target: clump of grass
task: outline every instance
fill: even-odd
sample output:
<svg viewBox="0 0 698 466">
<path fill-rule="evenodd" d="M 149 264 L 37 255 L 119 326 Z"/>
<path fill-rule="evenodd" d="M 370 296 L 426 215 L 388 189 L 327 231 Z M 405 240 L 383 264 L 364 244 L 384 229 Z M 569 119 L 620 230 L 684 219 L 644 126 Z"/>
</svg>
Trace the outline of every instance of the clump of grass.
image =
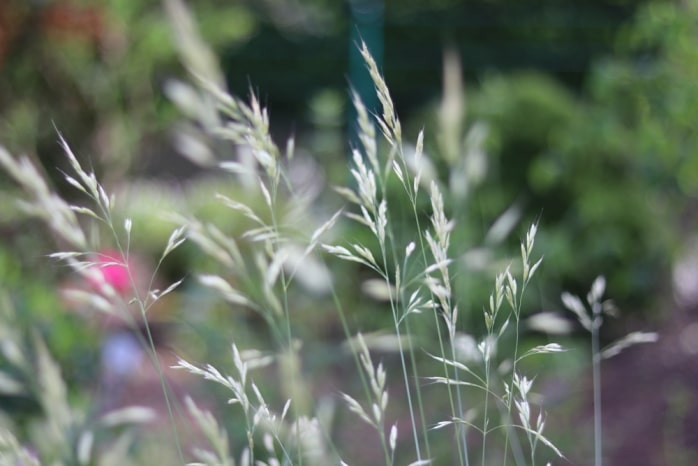
<svg viewBox="0 0 698 466">
<path fill-rule="evenodd" d="M 380 276 L 388 292 L 403 387 L 409 412 L 409 433 L 415 456 L 413 466 L 432 462 L 432 435 L 422 393 L 417 352 L 411 329 L 421 314 L 432 314 L 441 353 L 431 356 L 439 362 L 444 373 L 427 379 L 446 385 L 451 413 L 447 420 L 434 425 L 439 431 L 453 425 L 459 464 L 470 464 L 467 431 L 476 424 L 467 416 L 463 385 L 482 389 L 486 407 L 480 431 L 484 440 L 497 429 L 505 429 L 505 461 L 510 442 L 520 464 L 517 428 L 525 432 L 534 462 L 537 441 L 553 446 L 542 434 L 542 416 L 534 426 L 529 423 L 530 410 L 528 396 L 532 380 L 517 373 L 518 356 L 515 352 L 511 369 L 493 377 L 494 346 L 513 318 L 517 335 L 523 291 L 541 261 L 529 264 L 536 228 L 530 229 L 523 247 L 523 280 L 521 288 L 509 270 L 499 276 L 490 310 L 484 314 L 490 335 L 478 345 L 484 367 L 484 378 L 457 358 L 458 308 L 454 300 L 449 264 L 450 233 L 454 225 L 446 216 L 441 189 L 433 179 L 427 194 L 432 210 L 429 227 L 421 225 L 418 206 L 421 172 L 413 172 L 405 156 L 401 126 L 385 83 L 365 44 L 361 48 L 384 111 L 375 121 L 390 147 L 387 157 L 381 161 L 370 115 L 356 93 L 353 98 L 359 118 L 361 148 L 353 150 L 351 173 L 357 188 L 337 188 L 359 211 L 344 214 L 370 230 L 377 244 L 365 245 L 348 239 L 345 244 L 323 244 L 320 239 L 336 223 L 342 211 L 337 212 L 308 235 L 295 229 L 281 215 L 280 196 L 294 200 L 293 187 L 286 176 L 280 151 L 269 135 L 268 115 L 253 96 L 248 104 L 228 94 L 200 62 L 189 61 L 202 93 L 202 105 L 212 101 L 218 113 L 217 123 L 207 128 L 212 135 L 248 148 L 256 161 L 251 171 L 232 161 L 221 163 L 221 168 L 257 178 L 256 189 L 267 212 L 219 194 L 218 201 L 247 218 L 253 225 L 242 237 L 256 248 L 251 261 L 240 252 L 238 241 L 213 226 L 190 218 L 172 232 L 159 263 L 187 238 L 215 259 L 231 279 L 219 274 L 199 274 L 199 283 L 215 291 L 230 304 L 247 307 L 261 315 L 275 335 L 280 376 L 288 382 L 288 400 L 277 414 L 249 375 L 249 362 L 244 361 L 236 344 L 231 345 L 235 375 L 227 375 L 209 364 L 201 367 L 181 359 L 176 367 L 224 386 L 232 395 L 230 402 L 241 407 L 248 442 L 241 454 L 242 464 L 328 464 L 340 461 L 317 415 L 300 373 L 299 342 L 294 338 L 288 290 L 300 272 L 301 259 L 312 256 L 319 245 L 328 254 L 366 266 Z M 133 226 L 128 218 L 121 227 L 116 226 L 112 213 L 116 200 L 100 185 L 93 173 L 85 172 L 62 137 L 61 142 L 74 173 L 65 175 L 65 180 L 87 197 L 93 206 L 69 205 L 51 192 L 26 158 L 17 161 L 2 151 L 2 164 L 34 196 L 32 208 L 72 250 L 52 254 L 53 258 L 64 261 L 78 273 L 93 278 L 96 263 L 88 258 L 99 248 L 91 248 L 77 214 L 104 225 L 121 257 L 117 262 L 127 268 Z M 383 364 L 374 365 L 368 346 L 359 332 L 354 349 L 365 386 L 368 410 L 350 394 L 343 395 L 348 408 L 376 430 L 387 464 L 393 465 L 399 436 L 397 423 L 388 421 L 388 374 Z M 132 325 L 143 324 L 153 361 L 160 375 L 177 449 L 180 445 L 169 394 L 150 333 L 147 314 L 152 304 L 181 284 L 177 281 L 163 291 L 149 289 L 143 296 L 132 276 L 133 294 L 131 301 L 123 301 L 106 282 L 84 296 L 96 310 L 116 314 Z M 195 456 L 206 464 L 234 464 L 226 437 L 211 416 L 188 400 L 187 407 L 214 450 L 196 449 Z M 397 244 L 385 188 L 393 176 L 401 183 L 412 211 L 418 238 L 407 244 Z M 504 423 L 491 422 L 487 403 L 496 403 Z M 178 2 L 169 2 L 175 21 L 187 21 Z M 423 154 L 421 133 L 413 156 L 418 163 Z M 499 318 L 503 296 L 511 307 L 509 315 Z M 552 352 L 551 346 L 522 355 Z M 290 260 L 292 250 L 303 251 L 295 261 Z M 135 316 L 129 310 L 131 303 L 138 309 Z M 347 338 L 353 338 L 353 331 L 346 327 Z M 285 157 L 292 157 L 292 142 Z M 496 385 L 506 390 L 497 395 Z M 514 410 L 521 422 L 514 422 Z"/>
<path fill-rule="evenodd" d="M 2 338 L 0 353 L 4 362 L 3 369 L 0 373 L 0 393 L 5 397 L 35 400 L 42 413 L 22 428 L 10 418 L 0 418 L 0 463 L 11 465 L 39 465 L 43 464 L 74 465 L 100 464 L 104 466 L 122 464 L 134 442 L 133 433 L 138 426 L 153 420 L 155 414 L 150 408 L 143 406 L 127 406 L 90 416 L 86 407 L 73 403 L 59 366 L 50 353 L 45 343 L 36 330 L 27 335 L 17 331 L 21 327 L 8 290 L 0 289 L 0 334 Z M 99 442 L 105 438 L 110 440 Z"/>
<path fill-rule="evenodd" d="M 408 160 L 403 141 L 402 128 L 387 86 L 365 43 L 360 48 L 383 110 L 374 120 L 356 92 L 351 98 L 357 111 L 360 147 L 353 148 L 351 174 L 355 185 L 335 188 L 356 210 L 345 212 L 345 216 L 369 230 L 374 242 L 365 244 L 349 238 L 331 243 L 321 243 L 321 237 L 338 220 L 338 212 L 313 232 L 302 249 L 309 257 L 319 245 L 330 255 L 359 264 L 375 272 L 382 282 L 391 312 L 402 385 L 409 416 L 409 443 L 414 455 L 413 465 L 432 462 L 432 440 L 437 431 L 452 426 L 459 464 L 470 464 L 468 430 L 477 425 L 466 415 L 466 407 L 476 404 L 466 398 L 463 387 L 477 387 L 484 400 L 485 410 L 480 431 L 483 441 L 492 433 L 504 431 L 504 461 L 512 450 L 518 465 L 525 462 L 519 441 L 519 430 L 528 438 L 531 460 L 535 462 L 537 445 L 543 443 L 560 453 L 543 434 L 544 418 L 540 414 L 536 423 L 529 420 L 531 379 L 519 374 L 516 366 L 523 357 L 562 350 L 553 344 L 533 349 L 519 357 L 516 346 L 509 369 L 500 373 L 493 370 L 496 343 L 513 321 L 512 331 L 518 336 L 524 291 L 542 261 L 531 261 L 536 231 L 534 224 L 522 245 L 521 286 L 510 269 L 499 276 L 490 309 L 484 315 L 489 334 L 479 345 L 482 367 L 470 368 L 457 358 L 458 308 L 453 292 L 449 258 L 450 234 L 455 224 L 446 215 L 442 191 L 435 179 L 430 181 L 427 193 L 422 193 L 423 134 L 418 136 L 413 157 Z M 255 176 L 267 213 L 256 211 L 254 207 L 225 197 L 221 200 L 257 225 L 242 236 L 261 246 L 254 258 L 259 270 L 250 272 L 234 238 L 227 237 L 212 226 L 195 221 L 189 226 L 190 238 L 212 254 L 228 272 L 236 277 L 235 284 L 220 275 L 203 275 L 202 283 L 218 290 L 229 302 L 249 307 L 260 313 L 278 337 L 282 354 L 295 355 L 288 290 L 298 270 L 289 270 L 284 249 L 299 240 L 288 232 L 294 230 L 279 221 L 277 196 L 282 188 L 287 199 L 293 199 L 293 188 L 286 180 L 281 153 L 268 136 L 268 118 L 253 96 L 249 105 L 227 94 L 215 77 L 188 60 L 205 96 L 217 106 L 222 124 L 208 127 L 209 132 L 233 143 L 249 146 L 258 167 L 250 172 L 236 162 L 224 161 L 221 166 L 244 176 Z M 386 464 L 393 464 L 399 435 L 398 424 L 387 422 L 388 400 L 386 368 L 381 364 L 375 366 L 365 340 L 345 326 L 347 337 L 354 341 L 358 367 L 365 385 L 366 403 L 346 393 L 343 397 L 351 411 L 377 431 Z M 420 357 L 411 327 L 432 314 L 434 328 L 438 334 L 439 354 L 430 356 L 439 362 L 444 374 L 435 377 L 420 374 Z M 403 187 L 404 199 L 411 208 L 415 239 L 400 245 L 391 217 L 398 209 L 388 203 L 388 185 L 395 178 Z M 446 385 L 451 414 L 445 421 L 435 423 L 427 416 L 421 379 Z M 179 366 L 229 387 L 239 400 L 243 399 L 240 383 L 222 378 L 214 368 L 201 369 L 183 360 Z M 430 226 L 422 225 L 419 196 L 426 196 L 431 205 Z M 389 149 L 385 158 L 380 153 L 374 126 L 378 127 Z M 252 456 L 256 424 L 247 422 L 248 450 Z M 243 362 L 235 357 L 239 380 L 246 380 Z M 498 423 L 491 418 L 490 401 L 502 415 Z M 249 402 L 240 402 L 246 419 L 251 418 Z M 249 282 L 249 276 L 259 276 L 263 289 Z M 283 451 L 285 460 L 293 462 L 288 450 Z M 505 299 L 510 311 L 500 312 Z M 267 406 L 258 395 L 259 406 Z M 294 459 L 304 457 L 300 450 Z M 340 317 L 346 322 L 340 306 Z"/>
<path fill-rule="evenodd" d="M 386 466 L 409 460 L 413 466 L 444 462 L 448 464 L 541 464 L 564 455 L 545 434 L 546 416 L 532 389 L 535 377 L 524 373 L 523 359 L 564 351 L 556 342 L 525 349 L 520 339 L 526 292 L 543 260 L 535 255 L 536 223 L 528 228 L 520 244 L 521 257 L 496 275 L 492 292 L 481 316 L 485 331 L 469 355 L 463 355 L 462 342 L 466 337 L 458 308 L 464 304 L 454 289 L 451 234 L 457 224 L 449 217 L 445 195 L 463 196 L 424 171 L 433 164 L 424 150 L 422 131 L 409 151 L 388 87 L 366 45 L 359 45 L 382 108 L 380 113 L 372 116 L 357 93 L 351 93 L 358 120 L 359 146 L 352 149 L 349 186 L 335 187 L 349 205 L 318 221 L 307 198 L 298 193 L 287 170 L 295 150 L 291 139 L 282 151 L 269 134 L 269 116 L 254 94 L 247 102 L 228 93 L 213 56 L 198 36 L 193 21 L 179 0 L 165 2 L 178 35 L 178 45 L 195 84 L 179 82 L 168 87 L 175 101 L 186 108 L 203 134 L 246 150 L 252 158 L 213 161 L 222 172 L 243 183 L 254 203 L 220 194 L 215 199 L 246 222 L 244 234 L 233 236 L 217 225 L 184 212 L 175 213 L 177 224 L 167 241 L 145 293 L 131 275 L 132 295 L 124 298 L 102 279 L 98 287 L 79 296 L 95 310 L 119 317 L 129 325 L 145 327 L 143 342 L 158 372 L 175 445 L 182 463 L 215 465 L 344 464 L 343 455 L 352 453 L 335 444 L 331 421 L 312 394 L 303 366 L 302 344 L 294 318 L 295 288 L 331 294 L 363 388 L 363 396 L 355 395 L 350 386 L 337 398 L 376 434 Z M 191 398 L 183 401 L 190 418 L 209 445 L 184 451 L 177 427 L 176 407 L 158 358 L 147 316 L 153 305 L 181 285 L 182 279 L 161 290 L 152 289 L 157 270 L 174 250 L 187 241 L 211 259 L 213 270 L 190 271 L 200 284 L 231 306 L 248 309 L 265 321 L 273 341 L 273 351 L 252 351 L 231 342 L 231 367 L 227 370 L 181 357 L 174 367 L 224 387 L 232 412 L 219 413 L 223 418 L 239 411 L 245 441 L 238 445 L 214 416 Z M 100 248 L 86 232 L 90 222 L 99 225 L 120 256 L 114 262 L 128 268 L 134 231 L 131 219 L 118 226 L 112 213 L 117 200 L 80 164 L 63 137 L 59 139 L 73 170 L 64 179 L 86 197 L 87 205 L 71 205 L 53 193 L 29 159 L 16 159 L 0 148 L 0 164 L 30 194 L 26 209 L 44 220 L 67 250 L 50 255 L 94 282 L 99 261 L 91 259 Z M 363 329 L 352 328 L 326 263 L 338 259 L 354 263 L 375 274 L 374 291 L 385 297 L 390 311 L 393 348 L 398 358 L 397 368 L 377 360 Z M 598 341 L 604 283 L 596 282 L 589 297 L 590 315 L 578 299 L 566 294 L 562 299 L 592 334 L 595 402 L 597 398 L 600 353 Z M 269 400 L 269 388 L 257 384 L 253 372 L 264 367 L 275 367 L 282 401 Z M 370 234 L 362 239 L 333 235 L 342 215 Z M 391 412 L 392 392 L 404 397 L 408 421 L 399 422 Z M 15 459 L 27 456 L 13 436 L 0 437 L 0 447 L 12 451 Z M 434 395 L 445 400 L 446 412 L 432 410 L 427 403 Z M 423 345 L 416 329 L 430 329 L 432 345 Z M 597 421 L 597 462 L 600 466 L 600 402 Z M 76 451 L 92 451 L 93 437 L 87 437 Z M 454 128 L 449 127 L 450 157 L 454 159 Z M 390 185 L 400 186 L 400 198 L 389 197 Z M 60 390 L 59 376 L 45 386 Z M 65 406 L 65 401 L 45 405 L 45 409 Z M 408 238 L 398 230 L 407 225 L 412 233 Z M 407 218 L 398 218 L 404 205 L 408 206 Z M 442 452 L 443 438 L 454 450 Z M 45 363 L 40 373 L 55 374 Z M 423 201 L 429 206 L 425 221 Z"/>
</svg>

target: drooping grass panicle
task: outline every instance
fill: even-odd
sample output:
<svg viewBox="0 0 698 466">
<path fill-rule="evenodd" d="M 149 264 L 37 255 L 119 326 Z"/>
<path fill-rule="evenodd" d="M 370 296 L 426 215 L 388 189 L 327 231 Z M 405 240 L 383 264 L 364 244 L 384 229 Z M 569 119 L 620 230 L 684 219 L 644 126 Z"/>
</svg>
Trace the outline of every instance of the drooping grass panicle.
<svg viewBox="0 0 698 466">
<path fill-rule="evenodd" d="M 463 87 L 461 67 L 457 52 L 453 48 L 449 48 L 444 51 L 443 93 L 438 110 L 439 126 L 440 132 L 438 141 L 446 160 L 453 165 L 461 155 L 460 151 L 462 126 L 465 113 L 465 98 Z"/>
<path fill-rule="evenodd" d="M 514 372 L 513 379 L 513 387 L 517 390 L 506 393 L 509 398 L 513 399 L 520 423 L 519 426 L 525 434 L 529 444 L 530 456 L 529 460 L 531 464 L 536 464 L 536 452 L 539 441 L 551 449 L 560 459 L 565 457 L 558 448 L 542 434 L 545 426 L 545 417 L 542 411 L 539 410 L 538 416 L 534 417 L 530 402 L 529 395 L 533 382 L 533 380 Z"/>
<path fill-rule="evenodd" d="M 182 60 L 189 71 L 194 75 L 211 82 L 220 87 L 224 86 L 225 80 L 218 64 L 218 60 L 210 48 L 200 36 L 193 17 L 181 0 L 166 0 L 164 4 L 165 10 L 169 17 L 173 29 L 172 37 Z"/>
<path fill-rule="evenodd" d="M 88 242 L 75 214 L 76 210 L 81 213 L 95 214 L 88 210 L 79 209 L 69 204 L 51 191 L 43 177 L 29 158 L 25 156 L 15 159 L 0 145 L 0 164 L 26 192 L 30 194 L 32 200 L 20 204 L 26 211 L 44 220 L 61 241 L 65 242 L 72 248 L 78 251 L 85 251 L 88 246 Z M 83 185 L 68 176 L 67 179 L 74 181 L 74 186 L 81 190 L 85 189 Z M 79 173 L 84 173 L 81 169 Z"/>
<path fill-rule="evenodd" d="M 365 42 L 361 42 L 360 52 L 366 64 L 371 78 L 376 89 L 378 98 L 382 106 L 383 110 L 381 117 L 377 119 L 380 128 L 389 143 L 394 147 L 400 145 L 402 140 L 402 131 L 400 122 L 397 117 L 394 105 L 387 86 L 379 69 Z"/>
<path fill-rule="evenodd" d="M 237 374 L 234 376 L 225 376 L 216 368 L 209 364 L 201 368 L 181 358 L 173 368 L 185 370 L 195 375 L 201 376 L 205 379 L 216 383 L 226 388 L 232 393 L 232 397 L 227 401 L 231 404 L 239 404 L 241 407 L 249 424 L 254 416 L 254 408 L 252 400 L 248 396 L 248 368 L 246 363 L 242 359 L 239 351 L 236 345 L 232 343 L 232 358 Z"/>
<path fill-rule="evenodd" d="M 227 92 L 223 74 L 212 50 L 200 37 L 190 11 L 186 8 L 181 0 L 167 0 L 165 4 L 173 29 L 173 35 L 183 62 L 207 98 L 185 85 L 170 86 L 170 95 L 176 98 L 180 105 L 193 110 L 192 115 L 199 120 L 205 130 L 222 139 L 248 148 L 256 161 L 266 174 L 271 184 L 268 188 L 263 182 L 260 186 L 275 196 L 282 172 L 279 165 L 281 152 L 270 136 L 268 110 L 261 105 L 256 95 L 251 91 L 248 104 Z M 221 112 L 219 116 L 213 116 L 206 110 L 211 104 Z M 227 161 L 221 163 L 221 167 L 244 167 L 236 162 Z M 286 153 L 290 158 L 293 154 L 293 141 L 289 140 Z"/>
<path fill-rule="evenodd" d="M 378 151 L 374 125 L 369 116 L 369 113 L 358 93 L 352 89 L 351 94 L 352 102 L 357 113 L 357 118 L 359 130 L 359 137 L 364 153 L 369 161 L 371 167 L 374 172 L 380 174 L 381 172 L 378 160 Z"/>
<path fill-rule="evenodd" d="M 444 211 L 444 206 L 443 197 L 436 183 L 432 182 L 430 195 L 432 210 L 431 222 L 434 232 L 434 237 L 428 230 L 424 233 L 434 259 L 434 263 L 441 275 L 442 284 L 447 290 L 450 296 L 450 277 L 448 269 L 449 262 L 448 251 L 450 244 L 450 234 L 454 226 L 453 222 L 448 220 Z"/>
<path fill-rule="evenodd" d="M 280 413 L 275 412 L 266 400 L 261 391 L 249 374 L 250 366 L 234 343 L 232 349 L 233 363 L 236 370 L 236 375 L 225 375 L 209 363 L 204 367 L 199 367 L 181 358 L 174 369 L 182 369 L 226 387 L 231 393 L 229 404 L 239 405 L 243 412 L 247 439 L 247 444 L 243 450 L 243 464 L 305 464 L 318 465 L 335 463 L 337 459 L 327 444 L 320 419 L 304 417 L 291 421 L 287 419 L 294 399 L 288 399 Z M 227 438 L 209 413 L 205 413 L 188 401 L 189 408 L 197 411 L 197 422 L 204 428 L 204 432 L 214 448 L 214 453 L 197 449 L 197 454 L 202 458 L 225 458 L 233 464 Z M 255 447 L 260 444 L 264 446 L 266 457 Z M 254 366 L 257 367 L 261 359 L 255 359 Z M 266 364 L 272 361 L 265 358 Z"/>
<path fill-rule="evenodd" d="M 393 465 L 398 432 L 396 423 L 391 427 L 389 437 L 386 437 L 385 425 L 386 421 L 386 411 L 388 403 L 388 393 L 386 389 L 386 371 L 382 363 L 374 365 L 367 345 L 361 333 L 359 333 L 354 340 L 362 370 L 369 383 L 369 397 L 370 409 L 366 409 L 356 399 L 343 392 L 344 400 L 348 408 L 377 431 L 385 455 L 386 465 Z"/>
<path fill-rule="evenodd" d="M 365 165 L 362 157 L 358 151 L 354 150 L 352 158 L 355 168 L 351 169 L 351 173 L 357 183 L 358 191 L 357 196 L 360 201 L 360 207 L 367 209 L 370 213 L 375 213 L 378 205 L 377 196 L 377 186 L 374 172 Z"/>
<path fill-rule="evenodd" d="M 213 415 L 209 412 L 199 408 L 191 398 L 187 397 L 185 401 L 187 409 L 205 437 L 212 447 L 212 451 L 204 449 L 200 447 L 195 447 L 193 451 L 194 456 L 205 465 L 215 464 L 223 466 L 233 466 L 236 464 L 230 455 L 230 451 L 228 437 L 226 431 L 219 426 Z"/>
<path fill-rule="evenodd" d="M 537 231 L 537 223 L 532 223 L 526 234 L 525 242 L 521 242 L 521 253 L 523 268 L 522 279 L 524 288 L 526 286 L 542 262 L 543 258 L 539 258 L 535 263 L 531 264 L 531 256 L 535 243 L 535 239 Z"/>
<path fill-rule="evenodd" d="M 601 358 L 608 359 L 617 355 L 634 345 L 641 344 L 654 343 L 658 341 L 659 337 L 656 332 L 646 332 L 636 331 L 630 333 L 609 345 L 601 350 Z"/>
</svg>

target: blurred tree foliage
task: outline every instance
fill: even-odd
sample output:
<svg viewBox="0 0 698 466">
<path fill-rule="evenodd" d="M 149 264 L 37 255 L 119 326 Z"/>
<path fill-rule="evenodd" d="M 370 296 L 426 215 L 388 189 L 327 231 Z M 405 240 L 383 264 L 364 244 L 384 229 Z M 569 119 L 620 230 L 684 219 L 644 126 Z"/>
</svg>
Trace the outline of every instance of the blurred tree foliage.
<svg viewBox="0 0 698 466">
<path fill-rule="evenodd" d="M 525 207 L 524 219 L 542 219 L 538 243 L 546 259 L 539 282 L 544 287 L 543 296 L 553 299 L 561 289 L 583 289 L 601 272 L 610 278 L 611 294 L 626 308 L 652 308 L 652 301 L 669 287 L 670 266 L 681 239 L 695 228 L 694 206 L 698 187 L 697 139 L 693 128 L 698 120 L 698 51 L 694 41 L 698 30 L 698 9 L 694 3 L 658 2 L 641 7 L 632 24 L 622 30 L 611 53 L 595 62 L 584 87 L 577 95 L 551 77 L 539 72 L 490 73 L 468 92 L 469 126 L 475 121 L 486 121 L 489 131 L 486 144 L 489 155 L 487 179 L 473 195 L 470 229 L 482 230 L 513 204 Z M 431 132 L 438 134 L 438 126 Z"/>
<path fill-rule="evenodd" d="M 695 219 L 690 216 L 698 191 L 698 165 L 696 158 L 698 143 L 694 128 L 698 117 L 698 49 L 695 44 L 698 27 L 698 6 L 693 2 L 659 2 L 650 4 L 639 12 L 633 26 L 625 30 L 620 38 L 617 56 L 596 66 L 589 82 L 589 102 L 578 123 L 571 127 L 559 147 L 561 170 L 568 175 L 570 189 L 579 194 L 578 218 L 584 219 L 587 234 L 599 247 L 590 250 L 602 250 L 601 241 L 606 244 L 606 258 L 612 257 L 617 269 L 627 269 L 614 283 L 623 294 L 633 291 L 656 293 L 667 282 L 667 269 L 678 239 L 695 228 Z M 583 170 L 589 170 L 599 180 L 598 185 L 583 186 Z M 558 186 L 566 182 L 558 179 Z M 611 214 L 605 218 L 605 209 Z M 627 228 L 622 235 L 621 226 Z M 594 230 L 603 233 L 595 236 Z"/>
<path fill-rule="evenodd" d="M 636 3 L 619 0 L 597 0 L 581 3 L 570 1 L 525 1 L 515 3 L 487 0 L 442 0 L 434 2 L 349 0 L 340 3 L 327 0 L 240 1 L 200 0 L 191 3 L 205 39 L 219 50 L 234 93 L 246 96 L 251 86 L 260 93 L 279 123 L 296 129 L 317 93 L 331 87 L 343 95 L 347 82 L 349 58 L 355 47 L 350 38 L 357 25 L 357 12 L 371 9 L 378 18 L 378 40 L 385 42 L 385 72 L 399 109 L 406 111 L 438 92 L 441 49 L 446 41 L 456 44 L 470 75 L 489 69 L 509 69 L 523 66 L 540 67 L 579 83 L 593 57 L 607 50 L 617 27 L 633 10 Z M 171 151 L 163 135 L 176 116 L 163 96 L 164 82 L 178 70 L 168 24 L 163 17 L 161 2 L 102 2 L 95 0 L 53 0 L 38 2 L 7 0 L 0 7 L 0 139 L 11 151 L 36 153 L 48 166 L 55 167 L 58 152 L 54 124 L 65 134 L 78 154 L 90 154 L 92 165 L 107 184 L 145 167 L 152 172 L 172 166 L 151 161 Z"/>
<path fill-rule="evenodd" d="M 55 167 L 54 155 L 60 153 L 56 141 L 56 127 L 74 143 L 77 154 L 90 154 L 92 165 L 107 182 L 118 180 L 136 166 L 143 166 L 148 154 L 161 149 L 158 138 L 176 115 L 163 98 L 162 89 L 164 82 L 178 67 L 169 26 L 163 15 L 160 2 L 115 2 L 54 0 L 45 2 L 7 0 L 0 7 L 0 78 L 3 84 L 0 88 L 0 136 L 9 150 L 30 152 L 45 160 L 47 166 Z M 199 15 L 210 42 L 219 46 L 246 39 L 254 29 L 256 21 L 248 7 L 240 5 L 223 6 L 214 1 L 197 2 Z"/>
<path fill-rule="evenodd" d="M 570 0 L 522 0 L 515 2 L 499 0 L 350 0 L 334 2 L 323 0 L 308 0 L 303 2 L 275 2 L 280 6 L 301 3 L 314 14 L 306 13 L 303 18 L 313 17 L 317 20 L 313 28 L 300 21 L 286 21 L 283 27 L 268 10 L 269 1 L 258 2 L 263 11 L 258 31 L 250 40 L 228 47 L 224 59 L 234 92 L 245 95 L 251 83 L 267 99 L 273 114 L 288 113 L 297 117 L 305 108 L 309 97 L 319 86 L 345 90 L 347 81 L 348 58 L 356 47 L 353 31 L 362 27 L 360 16 L 363 12 L 375 15 L 383 52 L 382 67 L 398 108 L 403 114 L 417 109 L 441 90 L 441 58 L 444 45 L 452 43 L 459 52 L 469 79 L 478 77 L 489 70 L 540 69 L 555 75 L 574 89 L 581 86 L 594 59 L 607 53 L 612 48 L 618 28 L 627 21 L 642 2 L 622 0 L 593 0 L 582 2 Z"/>
</svg>

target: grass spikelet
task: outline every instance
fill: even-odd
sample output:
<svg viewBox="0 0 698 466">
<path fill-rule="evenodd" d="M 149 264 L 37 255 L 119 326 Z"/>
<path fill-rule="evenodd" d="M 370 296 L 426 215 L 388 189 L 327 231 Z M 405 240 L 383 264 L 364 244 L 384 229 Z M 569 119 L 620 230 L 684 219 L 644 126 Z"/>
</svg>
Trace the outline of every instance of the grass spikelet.
<svg viewBox="0 0 698 466">
<path fill-rule="evenodd" d="M 400 144 L 402 140 L 402 134 L 400 122 L 396 115 L 394 105 L 387 86 L 380 72 L 376 63 L 367 47 L 366 43 L 362 41 L 360 49 L 360 52 L 367 66 L 369 73 L 377 92 L 378 97 L 383 109 L 382 117 L 378 119 L 378 123 L 385 137 L 392 146 L 396 146 Z"/>
</svg>

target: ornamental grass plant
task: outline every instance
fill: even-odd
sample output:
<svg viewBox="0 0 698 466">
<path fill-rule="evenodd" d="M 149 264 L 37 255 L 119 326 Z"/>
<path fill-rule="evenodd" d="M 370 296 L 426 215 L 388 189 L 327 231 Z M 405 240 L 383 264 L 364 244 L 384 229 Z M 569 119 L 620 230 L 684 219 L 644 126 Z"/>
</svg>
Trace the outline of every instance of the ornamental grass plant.
<svg viewBox="0 0 698 466">
<path fill-rule="evenodd" d="M 468 207 L 468 187 L 480 179 L 482 126 L 473 127 L 465 139 L 458 133 L 464 110 L 456 94 L 446 95 L 443 107 L 445 160 L 434 160 L 424 151 L 422 131 L 411 142 L 404 133 L 385 81 L 366 44 L 358 44 L 382 109 L 373 114 L 356 91 L 350 91 L 360 135 L 348 161 L 345 182 L 329 192 L 324 186 L 300 182 L 294 139 L 279 146 L 271 135 L 268 111 L 253 93 L 247 101 L 229 93 L 214 55 L 196 33 L 195 22 L 179 0 L 165 1 L 181 57 L 192 78 L 167 82 L 166 93 L 189 119 L 179 140 L 180 150 L 201 163 L 218 191 L 207 201 L 217 206 L 213 217 L 188 208 L 150 213 L 173 226 L 152 269 L 144 276 L 134 266 L 141 225 L 128 215 L 127 195 L 109 191 L 71 149 L 68 136 L 57 134 L 70 168 L 62 176 L 79 196 L 69 201 L 57 195 L 29 157 L 15 157 L 0 147 L 0 165 L 24 190 L 23 208 L 43 221 L 62 250 L 50 254 L 46 263 L 64 266 L 86 286 L 64 290 L 72 304 L 131 331 L 157 377 L 162 411 L 138 403 L 100 410 L 72 403 L 59 369 L 39 335 L 11 336 L 16 315 L 8 298 L 2 304 L 3 356 L 12 370 L 0 373 L 0 386 L 5 394 L 31 390 L 40 405 L 40 420 L 26 429 L 3 419 L 0 440 L 2 464 L 169 464 L 254 465 L 405 464 L 512 465 L 565 464 L 565 457 L 548 432 L 544 397 L 536 389 L 536 373 L 529 373 L 529 359 L 557 357 L 565 348 L 552 340 L 539 344 L 523 338 L 536 273 L 543 262 L 535 247 L 537 223 L 524 227 L 516 258 L 489 260 L 481 270 L 492 275 L 488 302 L 470 303 L 456 284 L 468 273 L 466 253 L 452 238 L 462 235 L 450 212 Z M 214 313 L 227 313 L 220 335 L 231 335 L 224 356 L 174 346 L 165 354 L 158 345 L 154 310 L 174 294 L 199 296 L 179 319 L 182 334 Z M 612 309 L 601 302 L 605 284 L 600 278 L 589 293 L 590 314 L 579 299 L 566 294 L 562 300 L 592 335 L 595 381 L 601 357 L 598 335 L 602 311 Z M 183 276 L 160 286 L 158 272 L 179 254 L 193 258 Z M 489 230 L 490 245 L 506 239 L 519 223 L 506 213 Z M 145 461 L 143 438 L 155 432 L 160 455 Z M 652 335 L 638 334 L 613 348 L 652 340 Z M 107 271 L 116 267 L 123 275 L 118 290 Z M 597 431 L 595 464 L 602 464 L 600 425 Z M 375 319 L 358 316 L 360 306 L 370 306 Z M 450 175 L 440 177 L 436 165 L 447 164 Z M 197 382 L 178 383 L 183 372 Z M 249 332 L 265 337 L 255 342 Z"/>
</svg>

